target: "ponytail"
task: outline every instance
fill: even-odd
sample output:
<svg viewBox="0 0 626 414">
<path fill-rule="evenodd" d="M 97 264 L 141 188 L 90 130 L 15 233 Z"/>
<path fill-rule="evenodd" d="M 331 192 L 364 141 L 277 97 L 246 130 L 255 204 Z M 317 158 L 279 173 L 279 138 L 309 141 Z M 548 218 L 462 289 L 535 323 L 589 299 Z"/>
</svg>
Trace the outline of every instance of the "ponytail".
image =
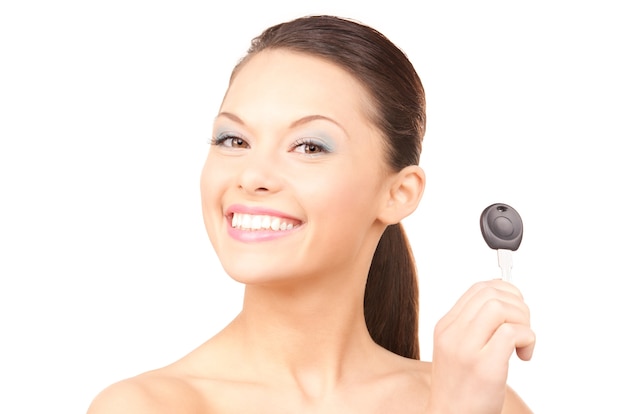
<svg viewBox="0 0 626 414">
<path fill-rule="evenodd" d="M 419 360 L 418 324 L 418 291 L 417 272 L 412 252 L 402 226 L 398 223 L 387 227 L 383 234 L 375 251 L 369 272 L 365 290 L 364 307 L 366 324 L 370 334 L 375 342 L 390 351 L 402 356 Z"/>
</svg>

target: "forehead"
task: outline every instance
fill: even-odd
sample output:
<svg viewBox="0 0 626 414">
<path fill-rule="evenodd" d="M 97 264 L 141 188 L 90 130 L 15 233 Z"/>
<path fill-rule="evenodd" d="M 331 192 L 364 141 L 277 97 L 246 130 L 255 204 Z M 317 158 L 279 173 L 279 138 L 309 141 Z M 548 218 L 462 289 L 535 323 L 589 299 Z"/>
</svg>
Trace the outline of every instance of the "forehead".
<svg viewBox="0 0 626 414">
<path fill-rule="evenodd" d="M 280 49 L 262 51 L 246 61 L 233 78 L 222 104 L 222 111 L 235 111 L 243 115 L 250 114 L 264 115 L 274 117 L 281 115 L 294 117 L 315 114 L 341 118 L 358 116 L 363 120 L 371 105 L 368 93 L 354 76 L 336 64 L 316 56 Z M 281 112 L 275 112 L 279 107 Z"/>
</svg>

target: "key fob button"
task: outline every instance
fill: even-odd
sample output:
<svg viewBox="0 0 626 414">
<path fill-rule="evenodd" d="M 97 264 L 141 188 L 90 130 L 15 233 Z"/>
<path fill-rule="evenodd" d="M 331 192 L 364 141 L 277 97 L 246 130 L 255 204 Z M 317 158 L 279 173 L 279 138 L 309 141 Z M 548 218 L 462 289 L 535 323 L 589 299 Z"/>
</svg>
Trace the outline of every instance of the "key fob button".
<svg viewBox="0 0 626 414">
<path fill-rule="evenodd" d="M 507 238 L 511 236 L 514 231 L 514 227 L 512 222 L 506 217 L 502 216 L 499 216 L 494 218 L 492 230 L 496 235 L 503 238 Z"/>
</svg>

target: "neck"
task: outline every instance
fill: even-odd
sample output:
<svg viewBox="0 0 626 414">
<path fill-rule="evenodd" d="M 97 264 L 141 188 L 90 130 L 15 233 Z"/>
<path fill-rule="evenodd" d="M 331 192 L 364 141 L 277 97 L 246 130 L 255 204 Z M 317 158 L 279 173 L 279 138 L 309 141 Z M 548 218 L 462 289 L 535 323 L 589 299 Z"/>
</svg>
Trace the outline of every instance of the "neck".
<svg viewBox="0 0 626 414">
<path fill-rule="evenodd" d="M 363 303 L 365 276 L 359 276 L 359 281 L 355 283 L 354 276 L 336 274 L 332 276 L 306 283 L 301 282 L 290 286 L 246 286 L 243 310 L 229 328 L 242 339 L 241 343 L 246 356 L 251 364 L 258 367 L 272 365 L 272 371 L 282 375 L 285 380 L 293 382 L 309 393 L 319 394 L 332 387 L 348 372 L 359 372 L 356 368 L 378 347 L 371 339 L 367 330 L 363 313 Z M 361 289 L 354 288 L 362 285 Z"/>
</svg>

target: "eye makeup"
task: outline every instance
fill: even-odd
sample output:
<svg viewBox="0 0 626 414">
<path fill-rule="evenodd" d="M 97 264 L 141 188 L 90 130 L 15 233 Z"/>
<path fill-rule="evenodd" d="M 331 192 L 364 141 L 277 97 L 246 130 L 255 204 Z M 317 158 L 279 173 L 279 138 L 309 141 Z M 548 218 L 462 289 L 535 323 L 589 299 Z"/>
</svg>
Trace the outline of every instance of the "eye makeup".
<svg viewBox="0 0 626 414">
<path fill-rule="evenodd" d="M 293 151 L 300 147 L 310 146 L 319 148 L 316 152 L 318 154 L 335 152 L 337 145 L 336 140 L 331 133 L 322 128 L 308 128 L 296 128 L 284 138 L 289 140 L 287 150 Z M 210 145 L 223 145 L 224 143 L 235 142 L 235 140 L 242 140 L 251 143 L 247 136 L 238 131 L 238 128 L 234 128 L 228 123 L 221 125 L 217 125 L 214 130 L 214 134 L 209 140 Z M 280 141 L 280 133 L 276 131 L 276 136 Z M 275 142 L 279 145 L 279 140 Z M 295 151 L 299 153 L 304 151 Z"/>
<path fill-rule="evenodd" d="M 319 130 L 306 130 L 297 133 L 299 137 L 293 145 L 314 145 L 320 147 L 325 152 L 331 153 L 335 151 L 336 147 L 336 143 L 334 139 L 327 133 L 323 131 Z"/>
<path fill-rule="evenodd" d="M 209 138 L 209 143 L 213 145 L 219 144 L 223 142 L 228 139 L 245 139 L 243 134 L 233 131 L 235 130 L 223 128 L 218 128 L 220 129 L 216 129 L 212 137 Z"/>
</svg>

